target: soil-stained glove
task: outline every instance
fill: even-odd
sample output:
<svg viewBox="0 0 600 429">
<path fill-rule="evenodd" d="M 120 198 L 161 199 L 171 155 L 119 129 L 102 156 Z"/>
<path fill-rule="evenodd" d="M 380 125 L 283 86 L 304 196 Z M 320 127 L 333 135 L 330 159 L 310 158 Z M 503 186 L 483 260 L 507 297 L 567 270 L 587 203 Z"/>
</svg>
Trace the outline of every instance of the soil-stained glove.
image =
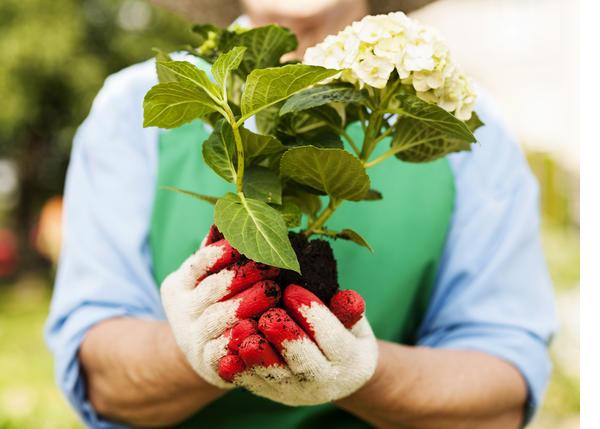
<svg viewBox="0 0 600 429">
<path fill-rule="evenodd" d="M 252 333 L 244 339 L 238 347 L 239 356 L 228 355 L 219 362 L 219 374 L 234 383 L 271 400 L 294 406 L 320 404 L 343 398 L 355 392 L 371 378 L 376 368 L 378 351 L 375 337 L 364 313 L 364 301 L 355 291 L 339 291 L 331 301 L 332 311 L 314 294 L 299 286 L 291 285 L 285 289 L 283 299 L 285 308 L 273 308 L 265 312 L 259 319 L 258 330 L 263 335 Z"/>
<path fill-rule="evenodd" d="M 257 317 L 277 303 L 280 298 L 280 287 L 271 280 L 278 275 L 279 270 L 249 261 L 242 263 L 240 254 L 225 240 L 220 237 L 213 227 L 200 248 L 162 282 L 161 289 L 162 303 L 177 343 L 196 372 L 206 381 L 220 388 L 233 388 L 234 385 L 223 380 L 217 373 L 218 363 L 235 344 L 233 328 L 238 321 Z M 240 327 L 252 330 L 252 322 L 248 320 Z"/>
</svg>

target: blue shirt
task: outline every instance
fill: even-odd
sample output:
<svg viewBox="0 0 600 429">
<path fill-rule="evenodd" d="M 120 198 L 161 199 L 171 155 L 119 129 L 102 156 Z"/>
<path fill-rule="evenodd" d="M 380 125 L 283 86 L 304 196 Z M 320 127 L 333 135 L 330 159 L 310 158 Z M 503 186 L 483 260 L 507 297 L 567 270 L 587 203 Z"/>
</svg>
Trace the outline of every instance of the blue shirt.
<svg viewBox="0 0 600 429">
<path fill-rule="evenodd" d="M 95 428 L 123 428 L 98 416 L 86 398 L 86 390 L 78 358 L 78 349 L 88 329 L 102 320 L 122 316 L 164 320 L 158 289 L 153 277 L 149 240 L 149 232 L 157 169 L 158 147 L 158 128 L 142 128 L 142 101 L 145 93 L 156 81 L 153 60 L 127 68 L 109 77 L 93 104 L 90 114 L 76 134 L 65 188 L 64 241 L 45 337 L 55 357 L 57 382 L 86 424 Z M 479 143 L 470 151 L 448 156 L 455 177 L 456 204 L 433 295 L 418 341 L 420 345 L 438 348 L 472 350 L 488 353 L 509 362 L 521 372 L 528 386 L 528 413 L 529 417 L 540 402 L 551 370 L 547 347 L 556 325 L 551 284 L 541 249 L 539 228 L 538 187 L 521 152 L 485 97 L 481 96 L 477 110 L 486 125 L 476 132 Z"/>
</svg>

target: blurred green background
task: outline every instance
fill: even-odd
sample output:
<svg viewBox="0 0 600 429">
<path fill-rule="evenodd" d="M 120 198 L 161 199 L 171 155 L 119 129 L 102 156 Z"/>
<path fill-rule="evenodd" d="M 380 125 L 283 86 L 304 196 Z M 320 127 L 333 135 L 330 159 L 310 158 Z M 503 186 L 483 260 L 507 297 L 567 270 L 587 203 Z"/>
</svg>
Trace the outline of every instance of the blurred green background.
<svg viewBox="0 0 600 429">
<path fill-rule="evenodd" d="M 60 197 L 72 138 L 76 128 L 87 115 L 92 101 L 106 76 L 122 68 L 152 56 L 151 47 L 173 50 L 193 41 L 187 23 L 140 0 L 1 0 L 0 7 L 0 89 L 2 104 L 0 111 L 0 429 L 17 428 L 23 429 L 78 428 L 82 427 L 54 384 L 51 357 L 43 342 L 42 330 L 51 294 L 53 264 L 60 240 Z M 570 429 L 579 427 L 579 179 L 577 163 L 566 161 L 561 151 L 517 130 L 533 170 L 541 184 L 544 247 L 556 290 L 561 329 L 552 346 L 555 369 L 543 408 L 532 425 L 536 429 Z M 457 11 L 457 5 L 472 8 L 473 2 L 448 0 L 435 7 Z M 495 82 L 499 76 L 483 75 L 478 80 Z M 458 46 L 464 51 L 471 52 L 473 46 Z M 427 21 L 426 11 L 418 17 Z M 512 112 L 510 104 L 502 106 Z M 429 14 L 435 22 L 435 11 Z M 519 2 L 518 8 L 529 2 Z"/>
</svg>

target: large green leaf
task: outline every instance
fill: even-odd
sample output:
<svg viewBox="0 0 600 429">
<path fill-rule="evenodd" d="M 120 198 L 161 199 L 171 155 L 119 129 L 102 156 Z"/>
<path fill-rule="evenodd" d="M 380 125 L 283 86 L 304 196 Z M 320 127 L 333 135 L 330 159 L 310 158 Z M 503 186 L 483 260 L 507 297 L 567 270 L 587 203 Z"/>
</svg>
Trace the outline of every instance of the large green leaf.
<svg viewBox="0 0 600 429">
<path fill-rule="evenodd" d="M 166 128 L 175 128 L 194 119 L 203 117 L 215 111 L 218 107 L 214 102 L 204 91 L 200 91 L 195 85 L 185 82 L 168 82 L 155 85 L 145 96 L 143 104 L 144 112 L 144 127 L 155 126 Z"/>
<path fill-rule="evenodd" d="M 229 193 L 219 199 L 215 207 L 215 224 L 232 246 L 247 257 L 257 262 L 295 271 L 300 272 L 298 260 L 288 238 L 288 230 L 281 213 L 264 202 Z"/>
<path fill-rule="evenodd" d="M 288 29 L 275 25 L 267 25 L 232 35 L 226 42 L 225 50 L 235 46 L 242 46 L 247 48 L 244 58 L 239 68 L 238 73 L 244 77 L 254 70 L 270 67 L 279 66 L 281 57 L 286 53 L 295 50 L 297 46 L 297 40 L 294 34 Z"/>
<path fill-rule="evenodd" d="M 400 115 L 396 124 L 392 145 L 396 151 L 396 157 L 409 162 L 428 162 L 442 157 L 452 152 L 470 150 L 470 145 L 476 141 L 468 125 L 437 105 L 428 103 L 415 96 L 403 93 L 399 98 L 400 102 L 400 108 L 392 111 Z"/>
<path fill-rule="evenodd" d="M 278 175 L 273 171 L 267 168 L 258 166 L 254 166 L 246 170 L 243 179 L 243 193 L 249 198 L 263 201 L 268 203 L 281 204 L 282 200 L 282 186 Z"/>
<path fill-rule="evenodd" d="M 327 128 L 322 128 L 314 131 L 298 135 L 296 139 L 295 145 L 300 146 L 306 146 L 310 145 L 322 148 L 336 148 L 343 149 L 343 143 L 339 135 L 333 131 Z"/>
<path fill-rule="evenodd" d="M 244 147 L 245 159 L 247 165 L 251 164 L 256 160 L 260 160 L 265 157 L 279 153 L 285 150 L 285 148 L 279 140 L 272 136 L 257 134 L 250 131 L 243 127 L 240 127 L 240 133 Z"/>
<path fill-rule="evenodd" d="M 213 98 L 219 100 L 221 96 L 219 89 L 209 78 L 204 71 L 200 69 L 191 63 L 186 61 L 160 61 L 156 63 L 159 70 L 163 69 L 170 72 L 178 81 L 191 83 L 209 94 Z"/>
<path fill-rule="evenodd" d="M 159 66 L 159 62 L 163 62 L 172 61 L 172 58 L 168 54 L 157 48 L 152 48 L 156 53 L 155 59 L 156 57 L 155 67 L 158 79 L 160 83 L 173 82 L 178 81 L 177 77 L 169 70 Z"/>
<path fill-rule="evenodd" d="M 329 84 L 325 85 L 321 85 L 301 91 L 288 99 L 281 108 L 279 114 L 284 115 L 288 113 L 301 111 L 333 102 L 352 103 L 360 102 L 366 100 L 367 96 L 366 92 L 358 90 L 352 86 L 341 84 Z"/>
<path fill-rule="evenodd" d="M 216 124 L 212 133 L 204 143 L 202 149 L 203 156 L 206 163 L 221 177 L 230 182 L 234 182 L 236 177 L 236 150 L 235 143 L 231 127 L 226 121 L 222 119 Z"/>
<path fill-rule="evenodd" d="M 285 152 L 281 160 L 280 169 L 281 175 L 303 185 L 323 192 L 335 198 L 357 201 L 363 199 L 370 189 L 370 181 L 361 162 L 349 153 L 342 149 L 320 148 L 309 146 L 304 147 L 292 148 Z"/>
<path fill-rule="evenodd" d="M 455 138 L 475 143 L 476 139 L 465 123 L 457 118 L 453 115 L 435 104 L 429 103 L 412 94 L 403 93 L 398 96 L 400 105 L 398 109 L 392 109 L 393 113 L 398 113 L 401 117 L 405 117 L 422 122 L 431 128 L 436 130 L 448 138 Z"/>
<path fill-rule="evenodd" d="M 235 47 L 226 53 L 219 56 L 212 66 L 211 70 L 214 78 L 221 87 L 224 87 L 225 83 L 230 72 L 238 68 L 244 56 L 246 49 L 245 47 Z"/>
<path fill-rule="evenodd" d="M 255 114 L 261 110 L 287 98 L 297 93 L 338 73 L 338 70 L 332 70 L 317 66 L 313 66 L 301 64 L 291 64 L 282 67 L 259 69 L 253 70 L 248 76 L 241 101 L 242 122 L 249 117 Z"/>
<path fill-rule="evenodd" d="M 429 162 L 443 157 L 452 152 L 465 151 L 470 150 L 471 143 L 464 140 L 449 138 L 439 131 L 420 121 L 410 118 L 401 118 L 396 126 L 396 130 L 391 144 L 396 153 L 395 156 L 403 161 L 419 163 L 424 162 Z"/>
</svg>

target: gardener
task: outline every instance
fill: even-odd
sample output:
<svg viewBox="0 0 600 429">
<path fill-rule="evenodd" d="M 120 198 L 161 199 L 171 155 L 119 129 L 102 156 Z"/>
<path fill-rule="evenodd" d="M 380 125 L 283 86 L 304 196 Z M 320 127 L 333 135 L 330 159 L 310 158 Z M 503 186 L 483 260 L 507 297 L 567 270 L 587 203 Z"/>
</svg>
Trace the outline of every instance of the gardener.
<svg viewBox="0 0 600 429">
<path fill-rule="evenodd" d="M 210 132 L 198 121 L 168 132 L 142 128 L 142 97 L 157 80 L 152 60 L 129 68 L 109 78 L 76 136 L 66 186 L 65 239 L 46 338 L 55 354 L 58 382 L 87 425 L 98 428 L 171 426 L 221 428 L 328 428 L 516 428 L 529 419 L 540 402 L 551 369 L 547 347 L 555 326 L 550 282 L 540 247 L 537 186 L 521 153 L 483 96 L 476 110 L 486 124 L 475 133 L 480 143 L 469 153 L 455 154 L 429 164 L 384 164 L 372 175 L 374 185 L 386 197 L 380 201 L 341 207 L 330 222 L 355 228 L 368 236 L 376 251 L 373 255 L 356 245 L 333 241 L 342 287 L 359 291 L 367 303 L 367 317 L 352 325 L 301 288 L 287 288 L 282 299 L 286 307 L 267 311 L 256 325 L 247 321 L 247 330 L 260 329 L 269 341 L 262 346 L 257 335 L 235 346 L 249 360 L 277 363 L 282 355 L 288 366 L 265 367 L 265 373 L 242 383 L 255 394 L 231 386 L 235 371 L 216 374 L 210 357 L 215 335 L 235 320 L 257 316 L 278 298 L 278 286 L 266 278 L 251 285 L 252 300 L 231 302 L 244 279 L 228 263 L 238 258 L 226 242 L 210 239 L 199 251 L 200 241 L 212 224 L 212 206 L 157 189 L 164 184 L 220 195 L 230 188 L 201 161 L 200 144 Z M 368 13 L 366 0 L 311 0 L 298 10 L 290 2 L 245 0 L 246 16 L 239 20 L 240 25 L 260 25 L 275 20 L 297 31 L 303 48 Z M 202 12 L 208 6 L 199 1 L 183 2 Z"/>
</svg>

